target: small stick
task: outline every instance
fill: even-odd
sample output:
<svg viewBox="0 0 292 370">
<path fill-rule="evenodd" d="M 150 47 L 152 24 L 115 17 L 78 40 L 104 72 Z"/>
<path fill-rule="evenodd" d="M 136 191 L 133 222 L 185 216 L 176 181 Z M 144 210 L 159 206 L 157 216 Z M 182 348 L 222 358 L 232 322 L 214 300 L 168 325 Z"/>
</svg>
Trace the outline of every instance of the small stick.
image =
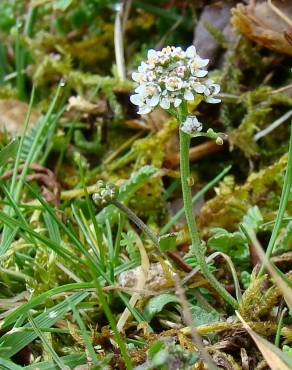
<svg viewBox="0 0 292 370">
<path fill-rule="evenodd" d="M 217 145 L 215 141 L 211 140 L 213 141 L 208 141 L 204 143 L 191 148 L 190 147 L 189 154 L 189 160 L 192 161 L 196 161 L 210 154 L 216 153 L 217 152 L 223 149 L 224 146 L 218 145 Z M 176 153 L 165 160 L 169 167 L 174 167 L 178 165 L 180 161 L 179 157 L 179 153 Z"/>
</svg>

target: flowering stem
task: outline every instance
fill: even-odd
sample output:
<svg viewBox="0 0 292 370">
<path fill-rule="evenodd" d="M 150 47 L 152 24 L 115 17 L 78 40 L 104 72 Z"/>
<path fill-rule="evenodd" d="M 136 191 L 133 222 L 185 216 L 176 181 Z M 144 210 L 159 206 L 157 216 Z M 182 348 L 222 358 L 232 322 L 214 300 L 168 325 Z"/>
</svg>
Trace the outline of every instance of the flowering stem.
<svg viewBox="0 0 292 370">
<path fill-rule="evenodd" d="M 209 269 L 204 256 L 201 251 L 200 244 L 201 244 L 199 235 L 195 219 L 193 215 L 192 208 L 192 199 L 191 188 L 189 184 L 190 174 L 189 160 L 189 156 L 190 136 L 184 132 L 180 130 L 180 167 L 182 188 L 183 198 L 185 213 L 190 234 L 192 245 L 192 250 L 195 255 L 202 272 L 205 277 L 213 287 L 220 295 L 220 296 L 234 308 L 236 309 L 238 305 L 237 301 L 232 297 L 212 274 Z"/>
<path fill-rule="evenodd" d="M 129 208 L 125 205 L 117 200 L 112 201 L 112 203 L 118 208 L 124 212 L 132 222 L 134 222 L 138 228 L 144 232 L 147 236 L 155 245 L 159 249 L 160 247 L 158 238 L 156 236 L 144 222 Z"/>
</svg>

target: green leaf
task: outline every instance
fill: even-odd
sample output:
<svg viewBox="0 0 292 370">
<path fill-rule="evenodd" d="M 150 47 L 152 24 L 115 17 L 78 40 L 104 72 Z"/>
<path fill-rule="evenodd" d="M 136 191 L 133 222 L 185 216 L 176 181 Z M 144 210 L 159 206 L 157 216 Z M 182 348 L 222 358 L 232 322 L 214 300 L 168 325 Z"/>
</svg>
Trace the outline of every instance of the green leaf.
<svg viewBox="0 0 292 370">
<path fill-rule="evenodd" d="M 220 316 L 218 312 L 214 310 L 213 310 L 209 312 L 202 308 L 202 307 L 196 305 L 192 305 L 191 304 L 190 309 L 195 326 L 197 326 L 209 324 L 216 323 L 220 320 Z"/>
<path fill-rule="evenodd" d="M 256 233 L 263 222 L 263 218 L 258 206 L 253 206 L 255 207 L 250 208 L 246 214 L 243 218 L 243 222 L 242 222 L 245 226 L 245 228 L 254 230 Z"/>
<path fill-rule="evenodd" d="M 239 264 L 246 263 L 248 262 L 249 254 L 248 244 L 245 236 L 241 232 L 237 231 L 233 233 L 227 231 L 227 230 L 220 228 L 213 229 L 214 234 L 208 241 L 208 245 L 213 248 L 230 256 L 234 263 Z"/>
<path fill-rule="evenodd" d="M 143 316 L 146 321 L 151 321 L 154 316 L 158 313 L 162 311 L 165 305 L 169 303 L 176 303 L 178 302 L 178 298 L 174 295 L 169 293 L 165 293 L 158 296 L 156 296 L 150 299 L 149 300 L 144 308 L 143 312 Z"/>
<path fill-rule="evenodd" d="M 19 144 L 19 139 L 14 139 L 4 147 L 0 152 L 0 167 L 6 164 L 6 163 L 10 158 L 14 158 L 16 157 Z"/>
<path fill-rule="evenodd" d="M 176 248 L 176 236 L 178 236 L 174 233 L 170 233 L 164 235 L 159 238 L 159 242 L 160 248 L 163 252 L 170 250 L 172 250 Z"/>
</svg>

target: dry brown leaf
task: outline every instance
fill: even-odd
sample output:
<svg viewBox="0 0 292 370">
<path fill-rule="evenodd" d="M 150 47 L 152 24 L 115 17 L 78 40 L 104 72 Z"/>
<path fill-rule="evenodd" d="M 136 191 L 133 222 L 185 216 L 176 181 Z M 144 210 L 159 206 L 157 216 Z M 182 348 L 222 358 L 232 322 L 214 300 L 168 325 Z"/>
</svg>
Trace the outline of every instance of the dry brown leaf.
<svg viewBox="0 0 292 370">
<path fill-rule="evenodd" d="M 272 3 L 268 1 L 256 3 L 252 2 L 250 5 L 246 6 L 242 4 L 238 4 L 232 11 L 231 22 L 235 28 L 245 35 L 246 37 L 267 48 L 285 54 L 292 55 L 292 45 L 289 40 L 291 36 L 292 10 L 292 2 L 289 0 L 283 1 L 277 0 L 273 0 Z"/>
<path fill-rule="evenodd" d="M 96 114 L 100 114 L 105 113 L 106 109 L 106 102 L 101 100 L 96 103 L 92 103 L 84 99 L 83 97 L 79 96 L 70 96 L 67 109 L 68 111 L 73 110 L 78 111 L 83 113 Z"/>
<path fill-rule="evenodd" d="M 12 136 L 16 136 L 22 134 L 23 127 L 28 110 L 28 104 L 17 100 L 11 99 L 2 99 L 0 102 L 0 131 L 6 131 Z M 40 115 L 36 110 L 32 110 L 30 118 L 30 127 L 39 119 Z"/>
<path fill-rule="evenodd" d="M 253 339 L 268 364 L 272 370 L 289 370 L 292 362 L 288 355 L 285 355 L 281 350 L 271 343 L 254 332 L 251 328 L 244 320 L 238 312 L 235 312 L 246 330 Z"/>
</svg>

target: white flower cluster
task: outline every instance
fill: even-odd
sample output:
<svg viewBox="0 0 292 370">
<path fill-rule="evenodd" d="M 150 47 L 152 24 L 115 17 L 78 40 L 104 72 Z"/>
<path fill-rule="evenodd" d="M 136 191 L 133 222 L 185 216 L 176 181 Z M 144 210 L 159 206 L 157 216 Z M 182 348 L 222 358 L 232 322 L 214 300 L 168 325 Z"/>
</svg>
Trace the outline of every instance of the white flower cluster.
<svg viewBox="0 0 292 370">
<path fill-rule="evenodd" d="M 201 131 L 203 127 L 201 122 L 199 122 L 196 116 L 190 115 L 189 115 L 184 122 L 183 121 L 180 127 L 181 130 L 191 136 L 192 136 Z"/>
<path fill-rule="evenodd" d="M 202 59 L 196 52 L 196 48 L 193 46 L 188 47 L 185 51 L 180 47 L 172 47 L 168 46 L 160 51 L 156 51 L 152 49 L 148 51 L 147 62 L 142 62 L 138 68 L 138 72 L 133 72 L 132 77 L 139 85 L 135 90 L 135 94 L 130 97 L 131 102 L 139 107 L 138 114 L 146 114 L 151 112 L 155 107 L 159 106 L 164 109 L 175 108 L 179 106 L 183 100 L 189 101 L 194 100 L 196 94 L 201 94 L 206 102 L 211 103 L 218 103 L 221 101 L 216 96 L 220 90 L 220 86 L 211 79 L 206 78 L 208 71 L 204 69 L 210 60 Z"/>
</svg>

